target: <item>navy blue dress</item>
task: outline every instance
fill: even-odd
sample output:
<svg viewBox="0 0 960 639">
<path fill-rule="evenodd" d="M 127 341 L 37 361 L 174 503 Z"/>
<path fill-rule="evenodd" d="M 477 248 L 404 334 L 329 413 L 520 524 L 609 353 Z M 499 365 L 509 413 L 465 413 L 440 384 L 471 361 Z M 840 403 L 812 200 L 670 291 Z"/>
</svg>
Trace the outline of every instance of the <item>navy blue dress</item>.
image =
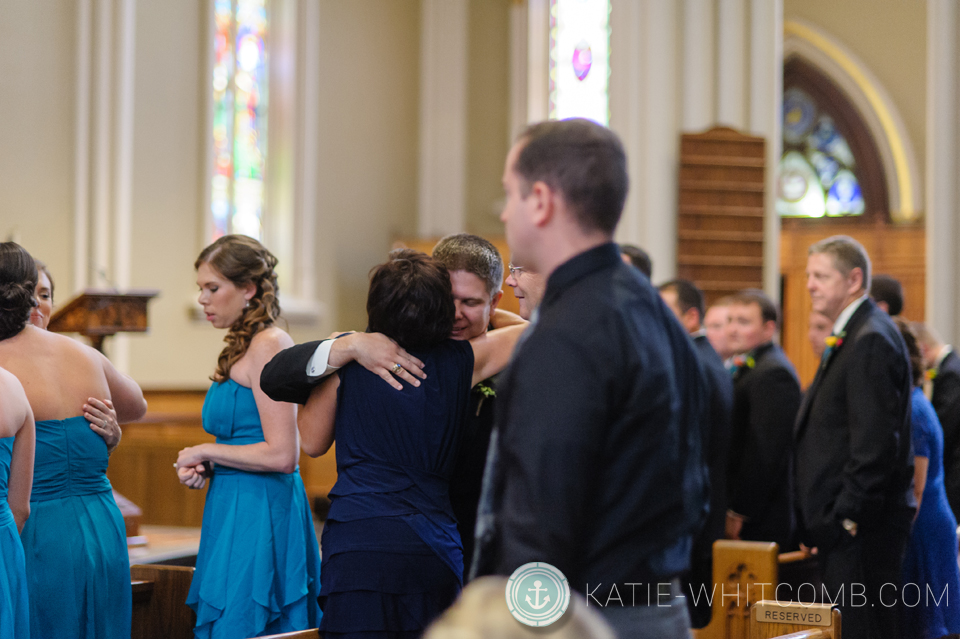
<svg viewBox="0 0 960 639">
<path fill-rule="evenodd" d="M 462 584 L 463 560 L 461 542 L 450 502 L 448 486 L 456 458 L 460 429 L 469 400 L 474 355 L 469 343 L 447 340 L 433 349 L 410 352 L 423 361 L 427 378 L 416 388 L 405 383 L 400 392 L 354 362 L 340 370 L 335 429 L 338 478 L 330 494 L 332 504 L 322 536 L 321 634 L 328 639 L 335 637 L 419 637 L 428 624 L 456 599 Z"/>
<path fill-rule="evenodd" d="M 920 389 L 915 388 L 912 395 L 912 438 L 915 455 L 928 458 L 929 464 L 919 512 L 910 535 L 903 564 L 903 609 L 905 613 L 905 622 L 902 626 L 906 636 L 921 639 L 930 639 L 960 632 L 960 571 L 957 560 L 958 546 L 957 523 L 947 501 L 943 478 L 943 434 L 935 411 Z"/>
</svg>

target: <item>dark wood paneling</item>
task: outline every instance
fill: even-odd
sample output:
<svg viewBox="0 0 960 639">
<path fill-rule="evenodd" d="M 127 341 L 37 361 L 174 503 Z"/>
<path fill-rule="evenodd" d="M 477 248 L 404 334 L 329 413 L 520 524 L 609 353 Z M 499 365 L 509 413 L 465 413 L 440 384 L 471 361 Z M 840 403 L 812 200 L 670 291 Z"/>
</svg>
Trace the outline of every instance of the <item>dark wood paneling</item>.
<svg viewBox="0 0 960 639">
<path fill-rule="evenodd" d="M 743 288 L 762 286 L 763 229 L 764 225 L 764 140 L 721 127 L 699 134 L 685 134 L 681 136 L 678 227 L 678 276 L 695 282 L 705 293 L 708 302 Z"/>
</svg>

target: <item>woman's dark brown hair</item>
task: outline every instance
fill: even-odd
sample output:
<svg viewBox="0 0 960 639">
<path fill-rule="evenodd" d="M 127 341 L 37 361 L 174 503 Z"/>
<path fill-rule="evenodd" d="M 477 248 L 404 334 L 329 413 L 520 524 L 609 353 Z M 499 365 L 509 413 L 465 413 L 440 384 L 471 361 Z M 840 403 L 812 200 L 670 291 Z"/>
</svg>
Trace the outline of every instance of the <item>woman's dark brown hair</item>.
<svg viewBox="0 0 960 639">
<path fill-rule="evenodd" d="M 216 382 L 228 381 L 232 366 L 245 355 L 254 335 L 264 329 L 273 325 L 280 315 L 279 292 L 275 267 L 278 261 L 259 241 L 244 235 L 227 235 L 218 239 L 202 251 L 195 263 L 196 270 L 203 264 L 208 264 L 221 275 L 240 288 L 251 283 L 256 284 L 256 292 L 239 318 L 230 328 L 224 339 L 226 345 L 219 355 L 217 368 L 211 379 Z"/>
<path fill-rule="evenodd" d="M 925 368 L 921 350 L 916 333 L 910 324 L 898 316 L 891 318 L 898 328 L 906 344 L 912 371 L 912 377 L 914 386 L 920 386 L 923 382 L 925 375 Z"/>
<path fill-rule="evenodd" d="M 450 337 L 455 317 L 455 305 L 448 271 L 441 263 L 422 253 L 409 249 L 399 249 L 391 252 L 389 260 L 373 269 L 367 303 L 368 321 L 367 332 L 380 332 L 394 340 L 404 349 L 419 349 L 431 347 Z"/>
<path fill-rule="evenodd" d="M 38 271 L 34 260 L 26 250 L 14 242 L 2 242 L 0 246 L 0 340 L 4 340 L 20 333 L 29 321 L 31 311 L 37 304 L 34 294 L 38 278 Z"/>
</svg>

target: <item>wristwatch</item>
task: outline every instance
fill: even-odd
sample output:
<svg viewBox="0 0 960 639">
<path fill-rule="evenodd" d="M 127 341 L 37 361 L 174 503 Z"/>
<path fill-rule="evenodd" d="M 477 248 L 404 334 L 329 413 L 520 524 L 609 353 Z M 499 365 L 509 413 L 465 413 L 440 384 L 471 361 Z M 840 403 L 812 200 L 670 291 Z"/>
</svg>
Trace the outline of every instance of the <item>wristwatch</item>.
<svg viewBox="0 0 960 639">
<path fill-rule="evenodd" d="M 848 518 L 844 518 L 841 523 L 843 528 L 852 536 L 850 537 L 855 537 L 857 533 L 858 527 L 857 523 Z"/>
</svg>

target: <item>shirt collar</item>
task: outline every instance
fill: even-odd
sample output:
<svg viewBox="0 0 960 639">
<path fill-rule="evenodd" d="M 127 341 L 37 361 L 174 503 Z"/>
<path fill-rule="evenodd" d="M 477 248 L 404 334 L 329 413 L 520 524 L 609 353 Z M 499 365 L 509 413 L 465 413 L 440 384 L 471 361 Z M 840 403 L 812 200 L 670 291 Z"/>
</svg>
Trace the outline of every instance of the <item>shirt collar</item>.
<svg viewBox="0 0 960 639">
<path fill-rule="evenodd" d="M 839 335 L 844 329 L 852 316 L 864 301 L 868 299 L 868 294 L 865 293 L 864 295 L 848 305 L 841 313 L 834 324 L 832 334 L 835 335 Z"/>
<path fill-rule="evenodd" d="M 943 361 L 949 354 L 952 350 L 952 346 L 946 345 L 942 350 L 937 359 L 934 366 L 934 370 L 938 370 L 941 366 Z"/>
<path fill-rule="evenodd" d="M 546 305 L 577 280 L 595 271 L 617 265 L 618 262 L 622 263 L 617 244 L 610 242 L 595 247 L 578 254 L 556 268 L 548 279 L 542 305 Z"/>
<path fill-rule="evenodd" d="M 701 328 L 694 332 L 690 334 L 690 338 L 692 339 L 696 339 L 700 337 L 705 337 L 707 333 L 705 327 L 701 327 Z"/>
</svg>

